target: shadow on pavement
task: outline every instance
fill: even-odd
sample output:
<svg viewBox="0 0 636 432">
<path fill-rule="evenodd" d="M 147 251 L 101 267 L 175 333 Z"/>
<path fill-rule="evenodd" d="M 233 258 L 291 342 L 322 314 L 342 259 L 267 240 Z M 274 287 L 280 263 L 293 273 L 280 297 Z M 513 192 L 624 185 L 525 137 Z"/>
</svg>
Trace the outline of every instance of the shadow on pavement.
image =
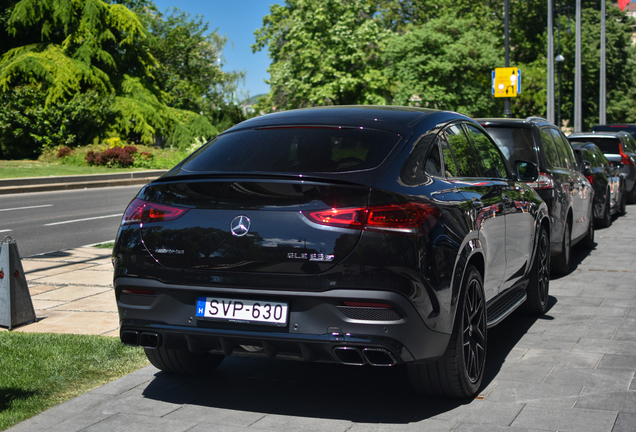
<svg viewBox="0 0 636 432">
<path fill-rule="evenodd" d="M 144 397 L 173 403 L 239 411 L 328 419 L 348 420 L 353 422 L 405 424 L 435 417 L 442 419 L 453 417 L 449 412 L 473 400 L 462 400 L 424 397 L 414 392 L 410 385 L 405 366 L 383 368 L 367 366 L 358 367 L 332 364 L 236 357 L 227 357 L 212 375 L 190 377 L 159 373 L 143 392 Z M 482 389 L 489 385 L 502 367 L 512 348 L 528 331 L 537 320 L 519 311 L 507 318 L 504 324 L 489 330 L 486 368 Z M 550 309 L 556 302 L 556 298 L 550 297 Z M 537 319 L 550 319 L 549 310 L 547 314 Z"/>
</svg>

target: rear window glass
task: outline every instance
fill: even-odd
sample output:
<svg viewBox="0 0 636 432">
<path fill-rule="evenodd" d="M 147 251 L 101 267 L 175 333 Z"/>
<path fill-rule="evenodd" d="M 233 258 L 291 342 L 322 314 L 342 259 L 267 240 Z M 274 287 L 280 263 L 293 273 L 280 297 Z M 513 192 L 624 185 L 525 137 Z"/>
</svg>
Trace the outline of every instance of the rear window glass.
<svg viewBox="0 0 636 432">
<path fill-rule="evenodd" d="M 620 144 L 618 138 L 590 138 L 582 137 L 578 138 L 574 137 L 572 138 L 568 138 L 570 142 L 578 142 L 580 143 L 591 142 L 597 145 L 601 150 L 605 154 L 619 154 Z"/>
<path fill-rule="evenodd" d="M 316 173 L 357 171 L 375 168 L 385 159 L 400 140 L 400 136 L 394 133 L 369 129 L 330 127 L 282 127 L 239 131 L 220 136 L 207 144 L 182 166 L 184 170 L 192 172 L 281 172 L 285 173 L 312 172 Z"/>
<path fill-rule="evenodd" d="M 510 163 L 514 164 L 516 160 L 524 160 L 538 163 L 533 141 L 531 129 L 525 128 L 488 127 L 487 127 L 486 130 L 493 139 L 504 155 Z"/>
</svg>

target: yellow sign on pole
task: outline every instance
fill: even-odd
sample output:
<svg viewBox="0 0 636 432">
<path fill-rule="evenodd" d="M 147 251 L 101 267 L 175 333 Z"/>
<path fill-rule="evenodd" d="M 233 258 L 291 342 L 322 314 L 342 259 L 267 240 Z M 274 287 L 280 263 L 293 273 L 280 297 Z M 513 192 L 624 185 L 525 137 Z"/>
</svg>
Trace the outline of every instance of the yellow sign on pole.
<svg viewBox="0 0 636 432">
<path fill-rule="evenodd" d="M 493 95 L 496 97 L 516 97 L 521 91 L 521 80 L 520 69 L 512 67 L 508 67 L 506 68 L 496 68 L 493 72 L 492 87 Z"/>
</svg>

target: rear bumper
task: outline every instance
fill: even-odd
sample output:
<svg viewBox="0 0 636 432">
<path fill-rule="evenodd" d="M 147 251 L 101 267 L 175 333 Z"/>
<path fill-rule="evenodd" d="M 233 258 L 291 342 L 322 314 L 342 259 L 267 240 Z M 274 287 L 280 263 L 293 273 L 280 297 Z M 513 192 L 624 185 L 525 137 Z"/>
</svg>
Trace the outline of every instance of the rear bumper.
<svg viewBox="0 0 636 432">
<path fill-rule="evenodd" d="M 434 331 L 427 327 L 410 301 L 403 296 L 394 292 L 353 289 L 342 289 L 319 292 L 232 289 L 171 285 L 148 279 L 120 277 L 115 279 L 115 289 L 120 319 L 120 335 L 124 343 L 152 348 L 160 346 L 194 352 L 210 352 L 228 355 L 253 355 L 271 358 L 286 358 L 310 361 L 335 362 L 354 364 L 370 363 L 380 365 L 433 360 L 441 356 L 446 349 L 451 335 Z M 205 320 L 195 317 L 196 299 L 202 296 L 218 296 L 226 298 L 279 301 L 289 303 L 287 325 L 279 327 Z M 385 316 L 354 316 L 342 306 L 344 301 L 357 301 L 390 304 L 394 312 L 390 319 Z M 134 295 L 122 294 L 123 289 L 153 291 L 148 295 Z"/>
</svg>

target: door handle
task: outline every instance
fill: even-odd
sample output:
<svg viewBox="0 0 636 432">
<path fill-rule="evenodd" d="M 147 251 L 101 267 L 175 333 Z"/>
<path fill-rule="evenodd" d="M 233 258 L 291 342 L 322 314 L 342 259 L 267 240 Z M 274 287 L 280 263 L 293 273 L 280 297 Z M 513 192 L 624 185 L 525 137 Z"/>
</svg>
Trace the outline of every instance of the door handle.
<svg viewBox="0 0 636 432">
<path fill-rule="evenodd" d="M 483 202 L 474 197 L 472 199 L 472 206 L 477 209 L 483 208 L 484 205 Z"/>
</svg>

